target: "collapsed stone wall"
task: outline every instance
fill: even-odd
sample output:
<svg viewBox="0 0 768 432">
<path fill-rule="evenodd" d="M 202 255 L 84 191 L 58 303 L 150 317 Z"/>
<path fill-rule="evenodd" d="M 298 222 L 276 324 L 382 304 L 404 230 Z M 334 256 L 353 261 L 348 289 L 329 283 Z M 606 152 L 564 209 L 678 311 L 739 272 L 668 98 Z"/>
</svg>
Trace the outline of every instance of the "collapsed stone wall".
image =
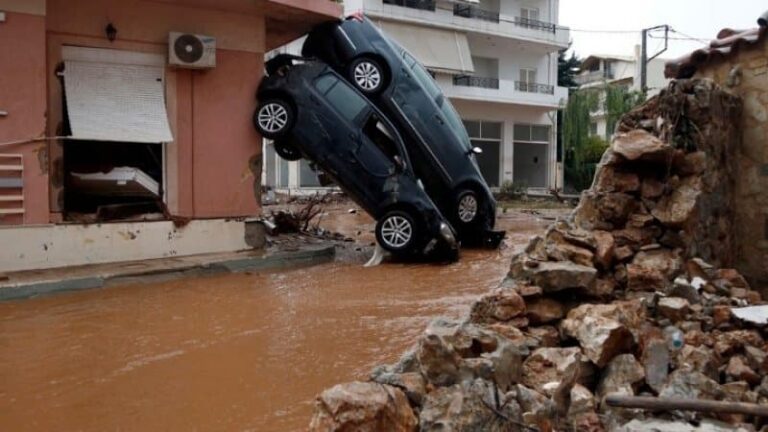
<svg viewBox="0 0 768 432">
<path fill-rule="evenodd" d="M 669 413 L 666 418 L 644 418 L 641 411 L 608 407 L 603 398 L 609 394 L 641 394 L 768 403 L 768 363 L 763 331 L 733 317 L 732 308 L 761 302 L 761 298 L 734 269 L 735 248 L 731 237 L 735 154 L 738 150 L 740 100 L 706 80 L 678 81 L 620 122 L 619 131 L 601 162 L 593 184 L 571 216 L 552 225 L 543 236 L 533 238 L 523 252 L 513 258 L 508 278 L 495 290 L 475 302 L 466 320 L 457 322 L 440 319 L 432 322 L 418 342 L 397 364 L 376 368 L 370 382 L 339 385 L 319 395 L 310 429 L 318 431 L 389 431 L 638 430 L 651 426 L 659 430 L 681 430 L 684 421 L 701 420 L 715 430 L 732 430 L 726 422 L 741 423 L 752 420 L 735 414 L 700 420 L 689 413 Z"/>
</svg>

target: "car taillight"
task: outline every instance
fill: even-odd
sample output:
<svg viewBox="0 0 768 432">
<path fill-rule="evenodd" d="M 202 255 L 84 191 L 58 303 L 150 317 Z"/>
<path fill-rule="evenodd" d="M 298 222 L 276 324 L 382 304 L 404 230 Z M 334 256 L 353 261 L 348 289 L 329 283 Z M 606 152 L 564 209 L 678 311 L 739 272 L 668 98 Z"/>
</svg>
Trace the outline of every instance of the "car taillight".
<svg viewBox="0 0 768 432">
<path fill-rule="evenodd" d="M 355 20 L 359 22 L 363 22 L 364 18 L 364 14 L 361 10 L 355 12 L 351 14 L 347 17 L 347 20 Z"/>
</svg>

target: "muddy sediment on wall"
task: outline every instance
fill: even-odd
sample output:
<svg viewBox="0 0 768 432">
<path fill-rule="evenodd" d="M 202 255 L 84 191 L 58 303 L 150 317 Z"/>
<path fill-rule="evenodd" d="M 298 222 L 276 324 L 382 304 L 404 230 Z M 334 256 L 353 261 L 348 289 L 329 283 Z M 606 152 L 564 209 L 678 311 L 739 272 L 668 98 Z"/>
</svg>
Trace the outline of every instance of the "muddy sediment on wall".
<svg viewBox="0 0 768 432">
<path fill-rule="evenodd" d="M 499 288 L 476 301 L 469 316 L 462 321 L 436 320 L 397 364 L 375 368 L 369 382 L 342 384 L 319 395 L 310 429 L 318 431 L 375 430 L 407 431 L 608 430 L 683 430 L 692 421 L 717 430 L 735 430 L 736 424 L 751 429 L 754 419 L 744 415 L 682 412 L 652 413 L 609 406 L 604 399 L 609 394 L 658 396 L 760 403 L 768 403 L 768 359 L 763 324 L 743 319 L 745 306 L 761 304 L 761 297 L 733 267 L 738 247 L 733 241 L 735 163 L 738 159 L 741 100 L 706 80 L 675 81 L 661 94 L 622 119 L 618 132 L 601 162 L 593 184 L 571 216 L 552 225 L 543 236 L 532 238 L 525 251 L 513 257 L 509 275 Z"/>
</svg>

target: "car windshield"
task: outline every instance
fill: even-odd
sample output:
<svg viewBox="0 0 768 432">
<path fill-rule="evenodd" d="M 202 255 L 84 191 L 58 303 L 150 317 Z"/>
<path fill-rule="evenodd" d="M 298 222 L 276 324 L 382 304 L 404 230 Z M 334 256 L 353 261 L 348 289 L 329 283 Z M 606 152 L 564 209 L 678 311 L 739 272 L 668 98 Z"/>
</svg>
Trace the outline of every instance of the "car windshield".
<svg viewBox="0 0 768 432">
<path fill-rule="evenodd" d="M 455 109 L 450 102 L 442 93 L 435 81 L 426 69 L 407 52 L 403 49 L 403 56 L 407 64 L 413 72 L 416 80 L 420 82 L 431 98 L 436 102 L 452 130 L 461 137 L 464 142 L 469 146 L 469 138 L 462 121 Z"/>
</svg>

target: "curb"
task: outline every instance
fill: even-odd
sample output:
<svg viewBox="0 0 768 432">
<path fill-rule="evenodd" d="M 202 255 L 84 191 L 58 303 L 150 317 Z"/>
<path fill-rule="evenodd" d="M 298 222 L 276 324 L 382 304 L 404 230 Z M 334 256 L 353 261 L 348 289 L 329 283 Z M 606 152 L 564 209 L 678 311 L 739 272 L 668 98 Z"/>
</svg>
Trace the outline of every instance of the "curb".
<svg viewBox="0 0 768 432">
<path fill-rule="evenodd" d="M 12 285 L 0 285 L 0 301 L 18 300 L 61 292 L 67 292 L 112 286 L 128 282 L 136 278 L 162 278 L 163 280 L 205 275 L 276 269 L 299 266 L 310 266 L 322 264 L 333 260 L 335 256 L 335 246 L 332 245 L 287 252 L 279 252 L 263 256 L 239 258 L 205 262 L 186 266 L 176 266 L 172 268 L 164 269 L 129 271 L 120 274 L 110 275 L 96 275 L 89 277 L 81 277 L 24 283 Z"/>
</svg>

